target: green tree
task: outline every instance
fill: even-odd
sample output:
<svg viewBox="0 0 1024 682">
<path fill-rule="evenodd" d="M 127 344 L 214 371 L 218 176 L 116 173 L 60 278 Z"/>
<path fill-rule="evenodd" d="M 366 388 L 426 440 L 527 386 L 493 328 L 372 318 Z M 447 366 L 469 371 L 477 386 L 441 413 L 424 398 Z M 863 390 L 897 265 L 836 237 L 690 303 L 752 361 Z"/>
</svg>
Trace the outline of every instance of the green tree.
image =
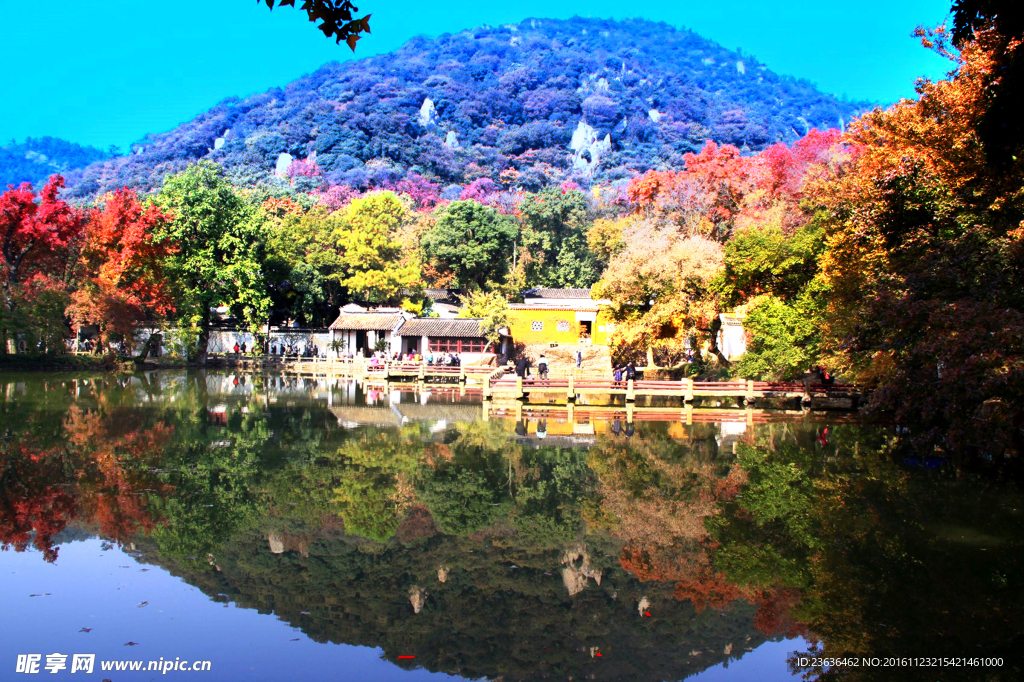
<svg viewBox="0 0 1024 682">
<path fill-rule="evenodd" d="M 501 336 L 500 329 L 510 327 L 510 308 L 507 300 L 496 292 L 472 292 L 462 298 L 463 306 L 458 313 L 460 317 L 481 319 L 480 332 L 492 343 L 498 343 Z"/>
<path fill-rule="evenodd" d="M 324 208 L 316 208 L 307 213 L 286 215 L 281 220 L 271 220 L 268 235 L 266 271 L 275 316 L 288 317 L 312 326 L 329 324 L 342 301 L 344 290 L 341 283 L 344 278 L 341 255 L 334 236 L 335 230 L 343 230 L 342 215 L 338 213 L 328 215 Z"/>
<path fill-rule="evenodd" d="M 590 205 L 586 195 L 578 190 L 564 190 L 559 187 L 548 187 L 535 194 L 528 195 L 521 205 L 523 224 L 523 244 L 528 283 L 560 287 L 589 287 L 599 278 L 600 267 L 596 257 L 587 247 L 587 229 L 590 222 Z"/>
<path fill-rule="evenodd" d="M 510 261 L 518 231 L 512 220 L 493 209 L 472 201 L 455 201 L 440 209 L 434 227 L 423 235 L 421 243 L 425 258 L 437 269 L 450 271 L 454 274 L 458 285 L 482 289 L 490 283 L 497 284 L 503 280 L 509 271 Z"/>
<path fill-rule="evenodd" d="M 265 226 L 259 210 L 247 202 L 225 179 L 220 165 L 202 161 L 176 174 L 167 177 L 157 199 L 158 204 L 174 218 L 162 227 L 157 239 L 172 241 L 179 249 L 168 261 L 169 279 L 177 284 L 179 324 L 198 335 L 193 357 L 202 365 L 206 359 L 212 308 L 224 304 L 254 332 L 267 320 L 269 305 L 264 278 Z"/>
<path fill-rule="evenodd" d="M 724 297 L 728 303 L 735 305 L 760 294 L 768 293 L 782 299 L 793 300 L 817 273 L 817 260 L 824 249 L 824 231 L 818 223 L 813 221 L 796 230 L 793 234 L 787 236 L 779 225 L 772 223 L 757 225 L 738 232 L 723 246 L 724 272 Z"/>
<path fill-rule="evenodd" d="M 420 268 L 415 256 L 406 252 L 397 240 L 397 232 L 409 218 L 408 207 L 392 192 L 374 192 L 354 200 L 344 209 L 341 222 L 332 233 L 340 252 L 340 284 L 348 289 L 356 297 L 371 303 L 392 303 L 401 300 L 403 291 L 414 287 L 420 282 Z"/>
<path fill-rule="evenodd" d="M 817 362 L 821 352 L 821 330 L 827 302 L 826 295 L 826 285 L 820 280 L 816 280 L 794 300 L 787 301 L 773 295 L 768 295 L 756 300 L 744 320 L 744 326 L 751 338 L 745 354 L 735 362 L 733 369 L 737 375 L 749 378 L 781 380 L 795 378 L 801 375 Z"/>
</svg>

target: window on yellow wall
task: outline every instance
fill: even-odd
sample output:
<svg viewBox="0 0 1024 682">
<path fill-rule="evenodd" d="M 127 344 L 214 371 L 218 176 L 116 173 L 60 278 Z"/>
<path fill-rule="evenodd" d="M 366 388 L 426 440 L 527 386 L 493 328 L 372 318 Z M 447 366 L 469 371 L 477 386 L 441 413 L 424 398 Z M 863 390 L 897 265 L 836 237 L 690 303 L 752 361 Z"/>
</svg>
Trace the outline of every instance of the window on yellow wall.
<svg viewBox="0 0 1024 682">
<path fill-rule="evenodd" d="M 569 322 L 565 321 L 557 321 L 557 332 L 569 332 Z"/>
<path fill-rule="evenodd" d="M 531 331 L 543 331 L 543 321 L 533 321 L 531 324 Z"/>
</svg>

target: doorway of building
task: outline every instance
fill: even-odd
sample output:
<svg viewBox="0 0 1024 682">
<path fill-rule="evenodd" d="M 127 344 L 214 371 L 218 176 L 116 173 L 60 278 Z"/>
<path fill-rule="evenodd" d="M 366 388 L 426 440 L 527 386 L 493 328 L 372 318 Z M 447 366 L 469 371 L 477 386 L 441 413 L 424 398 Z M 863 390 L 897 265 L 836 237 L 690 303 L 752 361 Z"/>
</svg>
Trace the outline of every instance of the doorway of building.
<svg viewBox="0 0 1024 682">
<path fill-rule="evenodd" d="M 355 354 L 366 357 L 367 339 L 367 331 L 357 330 L 355 334 L 355 348 L 354 350 Z"/>
</svg>

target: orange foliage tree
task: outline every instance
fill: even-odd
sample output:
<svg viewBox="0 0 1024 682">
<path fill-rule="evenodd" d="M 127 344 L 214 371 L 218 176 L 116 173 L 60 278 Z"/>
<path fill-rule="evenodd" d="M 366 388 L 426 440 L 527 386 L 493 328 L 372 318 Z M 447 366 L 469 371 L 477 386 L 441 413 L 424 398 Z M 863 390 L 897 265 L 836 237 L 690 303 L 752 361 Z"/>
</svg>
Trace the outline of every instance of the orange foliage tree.
<svg viewBox="0 0 1024 682">
<path fill-rule="evenodd" d="M 827 247 L 820 266 L 831 292 L 825 323 L 825 347 L 847 372 L 878 383 L 874 404 L 894 410 L 900 422 L 911 426 L 916 438 L 951 448 L 990 447 L 1001 442 L 1019 452 L 1024 448 L 1024 436 L 1018 424 L 1024 415 L 1024 199 L 1024 158 L 994 172 L 978 132 L 989 103 L 989 92 L 1002 76 L 996 65 L 1005 40 L 983 32 L 956 56 L 957 69 L 948 80 L 919 83 L 919 101 L 904 100 L 888 109 L 871 112 L 852 124 L 847 140 L 858 149 L 846 173 L 812 187 L 828 212 Z"/>
</svg>

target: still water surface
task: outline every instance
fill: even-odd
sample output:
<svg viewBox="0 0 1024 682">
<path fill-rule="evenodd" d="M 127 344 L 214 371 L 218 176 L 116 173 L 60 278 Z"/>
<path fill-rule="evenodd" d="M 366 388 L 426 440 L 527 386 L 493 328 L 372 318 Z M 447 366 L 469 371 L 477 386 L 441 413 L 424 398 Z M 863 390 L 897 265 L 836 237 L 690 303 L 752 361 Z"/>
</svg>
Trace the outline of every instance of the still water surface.
<svg viewBox="0 0 1024 682">
<path fill-rule="evenodd" d="M 847 668 L 848 679 L 1021 679 L 1024 520 L 1019 489 L 993 469 L 948 461 L 939 453 L 918 458 L 895 439 L 891 428 L 838 414 L 756 415 L 724 411 L 716 415 L 636 415 L 527 410 L 521 420 L 487 416 L 473 393 L 366 391 L 351 383 L 164 371 L 127 377 L 76 375 L 0 375 L 0 543 L 0 598 L 7 621 L 0 643 L 0 679 L 32 679 L 15 673 L 18 654 L 47 654 L 67 653 L 69 679 L 352 680 L 490 679 L 511 680 L 774 680 L 831 673 L 799 666 L 801 657 L 957 656 L 1002 658 L 1002 666 L 959 668 Z M 100 660 L 150 660 L 210 661 L 210 672 L 100 672 Z M 69 673 L 74 653 L 96 653 L 94 673 Z"/>
</svg>

